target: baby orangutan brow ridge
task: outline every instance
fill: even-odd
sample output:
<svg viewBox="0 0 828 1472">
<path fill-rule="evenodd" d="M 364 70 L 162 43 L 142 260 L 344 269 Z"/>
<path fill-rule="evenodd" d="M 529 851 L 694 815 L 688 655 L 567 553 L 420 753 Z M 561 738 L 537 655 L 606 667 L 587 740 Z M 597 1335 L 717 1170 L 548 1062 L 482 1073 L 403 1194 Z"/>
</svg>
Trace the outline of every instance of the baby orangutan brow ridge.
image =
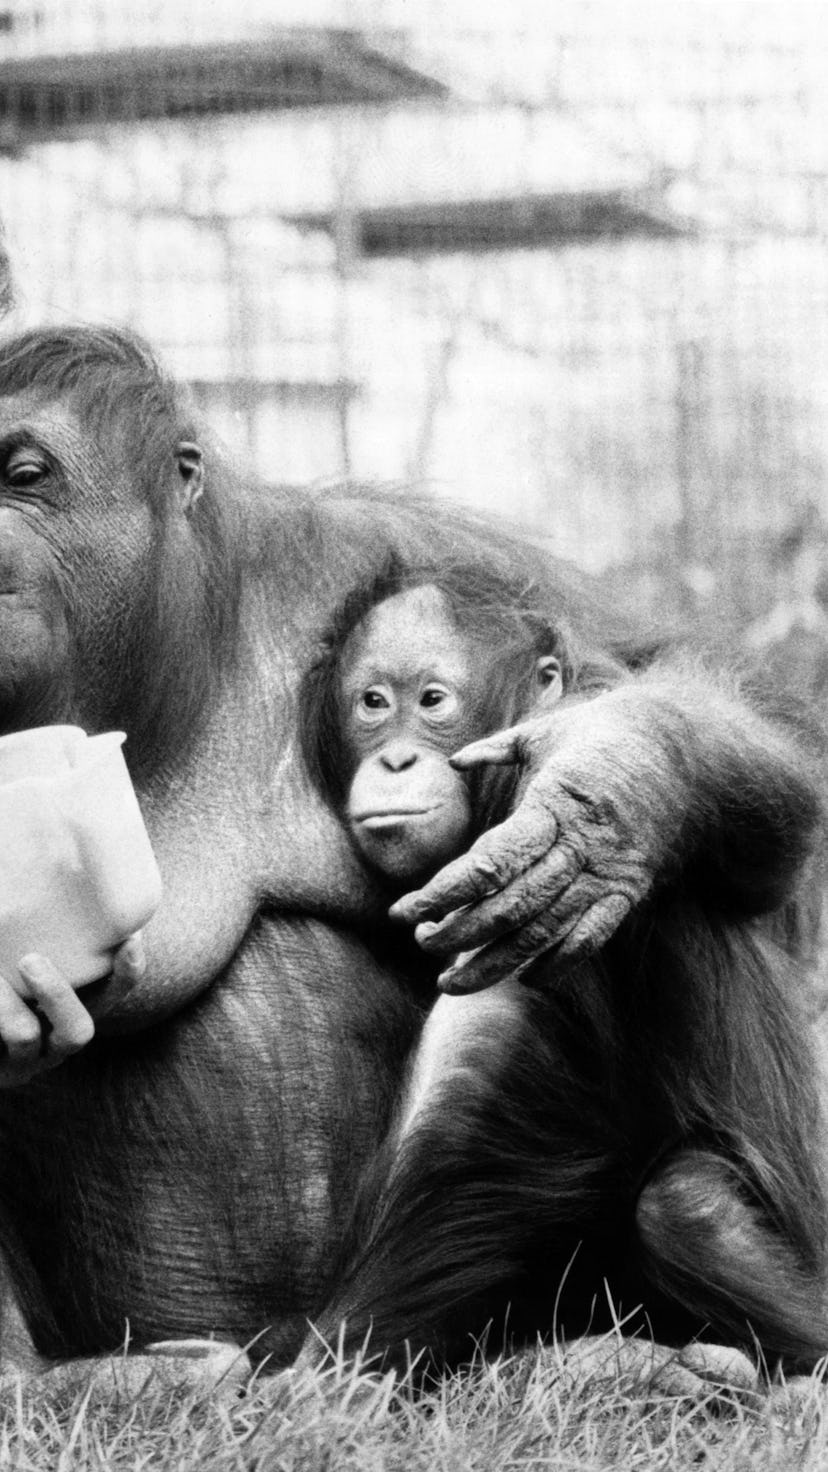
<svg viewBox="0 0 828 1472">
<path fill-rule="evenodd" d="M 354 844 L 368 863 L 397 884 L 417 882 L 463 850 L 474 835 L 475 816 L 466 777 L 449 763 L 453 753 L 491 729 L 486 704 L 486 674 L 480 648 L 455 622 L 444 594 L 431 584 L 410 588 L 376 604 L 352 633 L 342 650 L 340 672 L 345 747 L 352 772 L 344 813 Z M 561 692 L 560 662 L 552 655 L 537 656 L 527 650 L 526 660 L 535 661 L 534 686 L 546 706 Z"/>
</svg>

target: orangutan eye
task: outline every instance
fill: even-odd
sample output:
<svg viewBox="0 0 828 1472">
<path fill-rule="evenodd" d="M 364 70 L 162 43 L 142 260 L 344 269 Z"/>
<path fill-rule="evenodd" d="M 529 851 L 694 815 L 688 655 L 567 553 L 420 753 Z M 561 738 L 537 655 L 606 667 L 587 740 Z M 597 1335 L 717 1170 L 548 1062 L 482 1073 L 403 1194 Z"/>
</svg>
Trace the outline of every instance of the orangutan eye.
<svg viewBox="0 0 828 1472">
<path fill-rule="evenodd" d="M 448 692 L 442 687 L 434 685 L 426 687 L 421 694 L 420 701 L 421 705 L 427 708 L 435 708 L 444 702 L 447 697 Z"/>
<path fill-rule="evenodd" d="M 383 719 L 385 715 L 392 708 L 392 700 L 389 691 L 379 686 L 366 687 L 360 694 L 357 703 L 357 713 L 359 718 L 364 721 L 375 721 Z"/>
<path fill-rule="evenodd" d="M 429 684 L 422 691 L 419 698 L 419 703 L 421 707 L 434 717 L 441 719 L 448 718 L 455 713 L 458 703 L 456 695 L 448 689 L 438 684 Z"/>
<path fill-rule="evenodd" d="M 48 474 L 49 467 L 45 460 L 34 455 L 30 452 L 18 452 L 12 454 L 6 462 L 4 477 L 7 484 L 15 489 L 27 489 L 40 483 Z"/>
</svg>

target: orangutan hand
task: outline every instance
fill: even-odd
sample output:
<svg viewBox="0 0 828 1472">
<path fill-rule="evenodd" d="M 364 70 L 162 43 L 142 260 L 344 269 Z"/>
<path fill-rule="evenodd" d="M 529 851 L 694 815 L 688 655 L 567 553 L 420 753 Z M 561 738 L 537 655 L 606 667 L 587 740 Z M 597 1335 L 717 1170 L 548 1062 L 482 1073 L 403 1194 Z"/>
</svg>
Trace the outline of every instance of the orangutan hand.
<svg viewBox="0 0 828 1472">
<path fill-rule="evenodd" d="M 18 969 L 26 990 L 23 995 L 0 975 L 0 1088 L 22 1084 L 39 1074 L 50 1071 L 89 1043 L 94 1034 L 94 1023 L 82 999 L 50 959 L 33 952 L 21 959 Z M 138 931 L 113 952 L 113 978 L 126 988 L 139 979 L 145 966 L 142 936 Z"/>
<path fill-rule="evenodd" d="M 426 951 L 463 954 L 439 977 L 441 990 L 458 993 L 482 989 L 509 975 L 522 977 L 542 955 L 562 964 L 599 951 L 630 911 L 650 893 L 655 875 L 665 862 L 671 825 L 680 821 L 679 803 L 673 818 L 667 808 L 662 825 L 653 821 L 652 793 L 662 765 L 627 716 L 627 702 L 616 700 L 614 692 L 570 704 L 465 747 L 450 760 L 463 770 L 487 763 L 520 765 L 523 773 L 518 804 L 508 820 L 484 833 L 465 854 L 447 865 L 419 891 L 405 896 L 392 907 L 391 916 L 416 925 L 416 938 Z"/>
</svg>

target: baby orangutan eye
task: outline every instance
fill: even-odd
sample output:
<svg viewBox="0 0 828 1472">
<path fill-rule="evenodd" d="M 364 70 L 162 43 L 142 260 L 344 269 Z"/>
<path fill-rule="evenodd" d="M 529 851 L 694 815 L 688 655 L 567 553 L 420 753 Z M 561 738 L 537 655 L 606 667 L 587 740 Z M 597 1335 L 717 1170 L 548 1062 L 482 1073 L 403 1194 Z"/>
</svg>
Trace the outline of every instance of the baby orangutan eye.
<svg viewBox="0 0 828 1472">
<path fill-rule="evenodd" d="M 372 721 L 380 719 L 391 709 L 392 701 L 389 693 L 381 687 L 373 686 L 362 691 L 358 697 L 357 704 L 357 717 L 364 721 Z"/>
<path fill-rule="evenodd" d="M 438 686 L 428 686 L 422 693 L 420 699 L 420 703 L 427 708 L 432 708 L 438 706 L 447 698 L 448 694 L 446 690 Z"/>
<path fill-rule="evenodd" d="M 447 688 L 436 684 L 432 684 L 425 687 L 420 694 L 419 701 L 420 707 L 434 717 L 439 719 L 448 718 L 454 715 L 458 707 L 457 696 Z"/>
</svg>

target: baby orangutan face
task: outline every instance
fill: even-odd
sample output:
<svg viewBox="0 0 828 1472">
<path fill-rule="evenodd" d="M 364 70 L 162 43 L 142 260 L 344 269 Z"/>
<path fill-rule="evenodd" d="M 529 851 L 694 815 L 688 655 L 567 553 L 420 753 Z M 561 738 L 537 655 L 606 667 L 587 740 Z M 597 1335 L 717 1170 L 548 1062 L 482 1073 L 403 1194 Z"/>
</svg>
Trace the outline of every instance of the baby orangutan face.
<svg viewBox="0 0 828 1472">
<path fill-rule="evenodd" d="M 341 690 L 345 723 L 345 745 L 353 770 L 344 813 L 354 843 L 367 862 L 397 883 L 423 880 L 467 847 L 475 828 L 466 778 L 449 764 L 450 755 L 486 733 L 484 719 L 486 670 L 481 648 L 457 628 L 443 595 L 431 584 L 404 591 L 377 604 L 350 635 L 341 655 Z M 547 657 L 537 661 L 539 682 L 546 688 L 560 675 L 558 661 Z"/>
</svg>

